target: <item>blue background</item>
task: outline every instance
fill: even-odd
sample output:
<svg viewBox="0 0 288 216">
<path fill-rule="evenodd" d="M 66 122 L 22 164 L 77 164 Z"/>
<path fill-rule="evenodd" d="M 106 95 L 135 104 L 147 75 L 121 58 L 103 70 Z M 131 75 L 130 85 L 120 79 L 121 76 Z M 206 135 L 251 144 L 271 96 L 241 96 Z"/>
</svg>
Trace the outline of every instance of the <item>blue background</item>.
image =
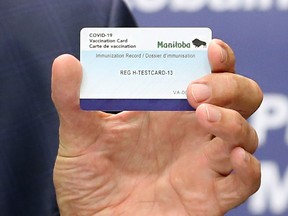
<svg viewBox="0 0 288 216">
<path fill-rule="evenodd" d="M 282 0 L 173 0 L 127 0 L 128 3 L 140 27 L 147 26 L 152 27 L 161 26 L 178 27 L 176 26 L 209 27 L 213 30 L 213 37 L 222 39 L 232 47 L 237 57 L 237 73 L 254 79 L 260 86 L 264 93 L 264 101 L 261 107 L 250 120 L 251 124 L 256 128 L 259 134 L 260 141 L 260 145 L 256 155 L 262 162 L 262 184 L 260 190 L 243 205 L 232 211 L 226 215 L 234 216 L 239 215 L 251 216 L 257 215 L 266 216 L 279 215 L 281 216 L 288 215 L 288 171 L 287 167 L 288 161 L 288 140 L 288 134 L 287 126 L 288 122 L 287 74 L 288 50 L 288 0 Z M 204 6 L 199 9 L 192 11 L 188 4 L 192 2 L 202 2 Z M 249 10 L 245 9 L 248 4 L 253 5 Z M 173 5 L 179 5 L 181 6 L 177 11 Z M 234 8 L 229 6 L 234 3 Z M 183 7 L 186 3 L 187 7 Z"/>
</svg>

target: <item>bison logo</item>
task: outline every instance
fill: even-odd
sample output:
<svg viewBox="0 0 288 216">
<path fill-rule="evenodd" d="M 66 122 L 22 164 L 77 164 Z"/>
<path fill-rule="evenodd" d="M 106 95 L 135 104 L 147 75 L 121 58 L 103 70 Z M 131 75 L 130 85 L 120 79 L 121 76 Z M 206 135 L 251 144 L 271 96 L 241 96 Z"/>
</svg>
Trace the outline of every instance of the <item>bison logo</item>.
<svg viewBox="0 0 288 216">
<path fill-rule="evenodd" d="M 200 46 L 206 47 L 206 42 L 200 40 L 196 38 L 196 40 L 195 38 L 192 42 L 194 46 L 198 48 L 198 47 L 202 47 Z"/>
</svg>

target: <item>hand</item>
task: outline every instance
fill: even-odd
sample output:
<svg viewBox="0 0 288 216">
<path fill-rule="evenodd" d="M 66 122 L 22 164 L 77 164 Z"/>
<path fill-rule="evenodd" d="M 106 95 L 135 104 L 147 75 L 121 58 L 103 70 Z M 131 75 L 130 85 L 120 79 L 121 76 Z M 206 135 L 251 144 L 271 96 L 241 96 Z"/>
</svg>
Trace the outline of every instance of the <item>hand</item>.
<svg viewBox="0 0 288 216">
<path fill-rule="evenodd" d="M 197 108 L 196 112 L 124 112 L 114 115 L 101 112 L 88 112 L 80 110 L 79 103 L 79 93 L 82 71 L 79 61 L 68 55 L 63 55 L 55 59 L 52 70 L 52 97 L 58 112 L 60 120 L 60 141 L 59 150 L 54 170 L 54 182 L 61 215 L 84 215 L 167 216 L 185 215 L 202 216 L 219 216 L 242 203 L 259 188 L 260 180 L 260 169 L 259 162 L 252 155 L 257 147 L 258 139 L 255 131 L 246 120 L 260 105 L 262 98 L 262 94 L 257 84 L 250 79 L 234 74 L 235 59 L 232 50 L 223 42 L 219 40 L 214 40 L 209 47 L 209 58 L 213 73 L 193 82 L 188 88 L 188 100 L 191 105 Z"/>
</svg>

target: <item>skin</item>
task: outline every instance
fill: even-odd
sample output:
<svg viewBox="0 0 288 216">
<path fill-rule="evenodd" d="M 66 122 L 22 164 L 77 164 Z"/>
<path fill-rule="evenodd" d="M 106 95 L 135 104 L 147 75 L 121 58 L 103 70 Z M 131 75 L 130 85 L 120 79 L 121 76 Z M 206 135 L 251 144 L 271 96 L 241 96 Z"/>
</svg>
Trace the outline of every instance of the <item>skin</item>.
<svg viewBox="0 0 288 216">
<path fill-rule="evenodd" d="M 208 55 L 213 73 L 191 83 L 187 89 L 187 97 L 190 104 L 196 108 L 196 112 L 122 112 L 116 115 L 100 112 L 92 112 L 82 111 L 79 106 L 79 92 L 82 74 L 81 66 L 78 60 L 69 55 L 62 55 L 54 61 L 52 69 L 52 97 L 60 118 L 60 144 L 54 170 L 54 181 L 59 208 L 62 215 L 86 215 L 165 216 L 189 215 L 198 216 L 219 216 L 242 203 L 252 194 L 257 191 L 260 185 L 260 163 L 252 154 L 257 150 L 258 140 L 256 132 L 249 124 L 246 119 L 255 112 L 261 103 L 263 95 L 259 87 L 253 80 L 235 74 L 235 57 L 230 47 L 222 41 L 214 39 L 209 46 Z"/>
</svg>

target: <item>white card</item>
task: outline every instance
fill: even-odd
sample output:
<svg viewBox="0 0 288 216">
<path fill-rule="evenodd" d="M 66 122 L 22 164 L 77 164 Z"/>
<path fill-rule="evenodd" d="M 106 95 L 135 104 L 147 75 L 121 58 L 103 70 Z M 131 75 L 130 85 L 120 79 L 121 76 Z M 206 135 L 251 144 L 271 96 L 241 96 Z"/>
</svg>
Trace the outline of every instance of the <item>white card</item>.
<svg viewBox="0 0 288 216">
<path fill-rule="evenodd" d="M 83 69 L 83 78 L 80 95 L 80 104 L 82 109 L 87 110 L 117 111 L 132 110 L 142 110 L 155 111 L 164 110 L 176 111 L 193 110 L 186 98 L 186 90 L 190 82 L 211 72 L 210 66 L 208 61 L 207 50 L 209 44 L 212 39 L 212 31 L 208 28 L 85 28 L 81 30 L 81 39 L 80 46 L 81 48 L 80 59 Z"/>
</svg>

